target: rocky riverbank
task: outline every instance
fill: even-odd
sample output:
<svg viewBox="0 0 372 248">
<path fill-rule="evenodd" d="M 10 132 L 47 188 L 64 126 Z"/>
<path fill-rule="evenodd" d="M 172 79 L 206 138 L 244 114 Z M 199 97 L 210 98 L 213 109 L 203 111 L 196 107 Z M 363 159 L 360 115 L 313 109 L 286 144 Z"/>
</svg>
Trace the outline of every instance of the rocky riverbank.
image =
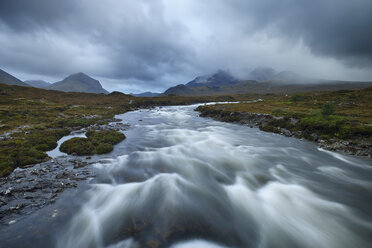
<svg viewBox="0 0 372 248">
<path fill-rule="evenodd" d="M 57 199 L 59 195 L 67 189 L 72 189 L 77 187 L 79 183 L 95 176 L 94 170 L 89 165 L 97 162 L 90 157 L 62 156 L 50 160 L 36 165 L 30 165 L 23 168 L 18 168 L 12 172 L 9 176 L 0 178 L 0 224 L 13 224 L 24 215 L 28 215 L 45 206 L 52 203 Z M 123 131 L 127 129 L 129 125 L 121 123 L 121 119 L 111 119 L 109 124 L 94 124 L 86 128 L 80 130 L 84 132 L 90 130 L 106 130 Z"/>
<path fill-rule="evenodd" d="M 61 157 L 27 168 L 17 169 L 7 177 L 0 178 L 0 222 L 3 224 L 13 224 L 24 215 L 30 214 L 46 205 L 53 203 L 64 190 L 77 187 L 78 183 L 89 178 L 94 177 L 94 172 L 88 165 L 94 163 L 86 158 L 77 158 Z"/>
<path fill-rule="evenodd" d="M 292 118 L 279 117 L 268 114 L 253 113 L 229 111 L 219 108 L 212 108 L 209 106 L 200 106 L 194 110 L 200 112 L 201 117 L 209 117 L 219 121 L 235 123 L 252 127 L 258 127 L 260 130 L 277 133 L 289 137 L 303 138 L 318 143 L 320 147 L 327 150 L 343 152 L 351 155 L 371 157 L 372 155 L 372 144 L 370 139 L 359 137 L 358 140 L 344 140 L 335 138 L 331 138 L 327 140 L 320 138 L 316 132 L 310 133 L 306 130 L 294 130 L 295 125 L 300 122 L 300 119 Z"/>
</svg>

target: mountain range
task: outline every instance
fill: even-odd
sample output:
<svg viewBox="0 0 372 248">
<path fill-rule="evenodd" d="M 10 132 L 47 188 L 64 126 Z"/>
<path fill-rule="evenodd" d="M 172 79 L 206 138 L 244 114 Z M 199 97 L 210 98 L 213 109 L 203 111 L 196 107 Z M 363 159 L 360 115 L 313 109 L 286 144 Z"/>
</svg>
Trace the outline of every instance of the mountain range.
<svg viewBox="0 0 372 248">
<path fill-rule="evenodd" d="M 42 80 L 28 80 L 24 81 L 24 82 L 33 87 L 38 88 L 44 88 L 50 86 L 51 84 Z"/>
<path fill-rule="evenodd" d="M 260 93 L 288 93 L 312 91 L 324 91 L 347 90 L 359 89 L 372 86 L 372 82 L 357 82 L 330 80 L 314 79 L 305 77 L 290 71 L 285 71 L 277 72 L 271 68 L 259 67 L 248 74 L 248 80 L 243 80 L 236 78 L 226 71 L 219 70 L 213 74 L 197 77 L 193 80 L 185 84 L 180 84 L 166 90 L 162 95 L 176 95 L 195 96 L 218 95 L 237 94 Z"/>
<path fill-rule="evenodd" d="M 8 73 L 0 69 L 0 83 L 11 85 L 16 85 L 20 86 L 29 87 L 41 88 L 49 90 L 55 90 L 67 92 L 76 92 L 95 93 L 99 94 L 100 93 L 108 94 L 109 92 L 104 89 L 98 80 L 96 80 L 85 74 L 81 72 L 79 73 L 73 74 L 67 77 L 61 81 L 51 84 L 47 82 L 40 80 L 27 80 L 24 82 Z"/>
<path fill-rule="evenodd" d="M 177 95 L 192 96 L 223 95 L 258 93 L 262 94 L 269 93 L 288 93 L 312 91 L 324 91 L 351 90 L 364 88 L 372 86 L 372 82 L 357 82 L 330 80 L 314 79 L 305 77 L 290 71 L 284 71 L 278 72 L 271 68 L 263 67 L 259 67 L 249 73 L 246 80 L 235 78 L 229 71 L 219 70 L 212 74 L 197 77 L 191 81 L 185 84 L 181 84 L 171 87 L 161 94 L 150 92 L 146 92 L 132 95 L 139 97 L 152 97 L 160 95 Z M 61 81 L 51 84 L 41 80 L 30 80 L 23 82 L 10 74 L 0 69 L 0 83 L 28 87 L 35 87 L 50 90 L 55 90 L 67 92 L 73 92 L 99 93 L 109 94 L 102 86 L 99 81 L 81 72 L 69 76 Z"/>
</svg>

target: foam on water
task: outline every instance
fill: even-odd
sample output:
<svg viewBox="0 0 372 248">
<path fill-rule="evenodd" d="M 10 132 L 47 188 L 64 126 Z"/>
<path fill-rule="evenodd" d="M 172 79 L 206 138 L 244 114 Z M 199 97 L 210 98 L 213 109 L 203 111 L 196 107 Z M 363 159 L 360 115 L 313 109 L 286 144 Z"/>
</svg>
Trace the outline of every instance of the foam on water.
<svg viewBox="0 0 372 248">
<path fill-rule="evenodd" d="M 276 182 L 271 182 L 256 192 L 252 191 L 242 180 L 238 178 L 237 183 L 230 186 L 225 186 L 227 192 L 233 204 L 236 208 L 240 218 L 247 216 L 256 220 L 260 227 L 261 238 L 259 247 L 325 247 L 329 248 L 344 247 L 367 247 L 368 243 L 352 231 L 345 227 L 345 223 L 349 221 L 356 222 L 355 225 L 359 225 L 359 228 L 371 228 L 370 224 L 363 223 L 363 220 L 346 220 L 352 215 L 346 207 L 340 204 L 328 201 L 321 198 L 305 188 L 299 185 L 283 184 Z"/>
<path fill-rule="evenodd" d="M 191 240 L 193 241 L 188 241 L 179 243 L 171 246 L 170 248 L 191 248 L 189 247 L 196 248 L 225 248 L 225 246 L 218 245 L 214 243 L 206 241 L 200 240 Z"/>
</svg>

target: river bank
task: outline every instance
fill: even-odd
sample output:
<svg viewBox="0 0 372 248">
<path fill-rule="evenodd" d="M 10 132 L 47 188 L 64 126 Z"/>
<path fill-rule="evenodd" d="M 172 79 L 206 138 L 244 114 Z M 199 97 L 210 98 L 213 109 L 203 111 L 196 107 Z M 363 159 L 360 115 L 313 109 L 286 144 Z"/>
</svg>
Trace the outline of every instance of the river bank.
<svg viewBox="0 0 372 248">
<path fill-rule="evenodd" d="M 29 168 L 17 169 L 7 177 L 0 178 L 0 224 L 14 224 L 21 218 L 34 212 L 41 208 L 54 202 L 62 192 L 68 189 L 72 189 L 77 187 L 80 181 L 84 181 L 94 176 L 93 169 L 86 167 L 94 162 L 84 158 L 75 158 L 62 157 L 38 164 Z"/>
<path fill-rule="evenodd" d="M 34 165 L 33 164 L 20 168 L 15 169 L 9 176 L 0 178 L 0 224 L 13 224 L 25 215 L 29 215 L 39 209 L 56 201 L 61 193 L 69 189 L 74 189 L 82 182 L 95 177 L 95 170 L 89 166 L 98 162 L 97 157 L 85 156 L 70 156 L 60 152 L 56 154 L 59 156 L 52 156 L 53 152 L 49 153 L 52 157 L 50 160 Z M 127 130 L 130 126 L 121 122 L 123 120 L 113 118 L 110 123 L 101 125 L 94 124 L 86 128 L 79 129 L 79 133 L 84 133 L 89 130 L 106 130 L 123 131 Z"/>
<path fill-rule="evenodd" d="M 369 138 L 358 137 L 358 139 L 339 139 L 334 137 L 329 139 L 323 139 L 315 132 L 308 133 L 310 132 L 306 129 L 302 130 L 295 129 L 296 124 L 300 123 L 301 119 L 299 118 L 276 116 L 269 114 L 230 111 L 223 107 L 223 105 L 213 106 L 200 106 L 194 110 L 200 112 L 200 116 L 205 117 L 209 117 L 219 121 L 235 123 L 252 127 L 257 127 L 261 130 L 280 134 L 289 137 L 293 137 L 301 139 L 304 139 L 318 143 L 321 148 L 328 150 L 342 152 L 351 155 L 372 157 L 372 146 L 371 139 Z"/>
</svg>

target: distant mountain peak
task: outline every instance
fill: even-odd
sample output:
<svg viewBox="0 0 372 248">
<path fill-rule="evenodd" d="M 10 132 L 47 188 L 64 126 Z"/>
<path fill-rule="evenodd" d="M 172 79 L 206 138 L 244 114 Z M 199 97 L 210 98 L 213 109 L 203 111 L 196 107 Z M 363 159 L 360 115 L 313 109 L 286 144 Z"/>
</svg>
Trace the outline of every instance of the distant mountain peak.
<svg viewBox="0 0 372 248">
<path fill-rule="evenodd" d="M 254 80 L 261 81 L 265 81 L 270 79 L 274 77 L 277 73 L 273 68 L 260 66 L 260 67 L 255 68 L 254 70 L 249 73 L 249 79 Z"/>
<path fill-rule="evenodd" d="M 82 72 L 80 72 L 72 74 L 65 78 L 66 79 L 81 79 L 79 80 L 83 79 L 86 79 L 91 80 L 89 79 L 96 80 L 92 78 L 86 74 Z"/>
<path fill-rule="evenodd" d="M 195 87 L 204 85 L 207 86 L 212 86 L 227 85 L 237 83 L 239 80 L 232 76 L 230 72 L 225 70 L 219 69 L 215 72 L 215 73 L 207 75 L 201 76 L 196 77 L 195 79 L 186 84 L 186 86 L 191 87 Z"/>
<path fill-rule="evenodd" d="M 93 78 L 82 72 L 81 72 L 70 75 L 61 81 L 55 83 L 47 87 L 47 89 L 58 90 L 68 92 L 76 92 L 97 93 L 103 93 L 107 94 L 108 93 L 102 86 L 99 81 Z"/>
</svg>

